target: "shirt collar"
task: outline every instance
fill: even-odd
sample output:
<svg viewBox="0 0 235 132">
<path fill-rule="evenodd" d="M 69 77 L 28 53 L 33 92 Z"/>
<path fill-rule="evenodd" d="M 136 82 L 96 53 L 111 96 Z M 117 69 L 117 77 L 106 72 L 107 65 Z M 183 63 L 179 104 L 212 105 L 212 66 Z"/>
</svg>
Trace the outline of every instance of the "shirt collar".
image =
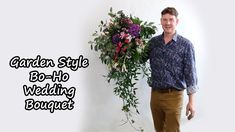
<svg viewBox="0 0 235 132">
<path fill-rule="evenodd" d="M 176 31 L 172 39 L 172 40 L 176 42 L 177 40 L 177 35 L 178 37 L 177 31 Z M 162 40 L 164 37 L 164 31 L 162 34 Z"/>
</svg>

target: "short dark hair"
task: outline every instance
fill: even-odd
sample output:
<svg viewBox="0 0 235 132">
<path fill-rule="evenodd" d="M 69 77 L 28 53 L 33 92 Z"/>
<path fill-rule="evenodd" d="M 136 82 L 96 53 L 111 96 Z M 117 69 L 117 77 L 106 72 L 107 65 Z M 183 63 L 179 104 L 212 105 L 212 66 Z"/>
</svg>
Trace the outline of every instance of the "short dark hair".
<svg viewBox="0 0 235 132">
<path fill-rule="evenodd" d="M 177 17 L 178 17 L 178 11 L 173 7 L 166 7 L 166 8 L 162 10 L 161 15 L 163 15 L 168 14 L 173 15 Z"/>
</svg>

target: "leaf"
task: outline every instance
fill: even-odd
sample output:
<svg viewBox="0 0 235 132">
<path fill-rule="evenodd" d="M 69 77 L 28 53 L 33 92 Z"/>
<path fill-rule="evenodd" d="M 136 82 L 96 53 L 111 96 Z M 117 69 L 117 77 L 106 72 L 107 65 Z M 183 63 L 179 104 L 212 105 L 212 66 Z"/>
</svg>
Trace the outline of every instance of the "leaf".
<svg viewBox="0 0 235 132">
<path fill-rule="evenodd" d="M 111 8 L 113 7 L 110 7 L 110 11 L 111 13 L 113 9 Z"/>
<path fill-rule="evenodd" d="M 134 123 L 136 122 L 133 120 L 131 120 L 132 125 Z"/>
<path fill-rule="evenodd" d="M 155 23 L 151 22 L 150 21 L 149 25 L 153 25 Z"/>
<path fill-rule="evenodd" d="M 94 51 L 98 51 L 98 45 L 95 45 L 94 49 L 96 50 Z"/>
<path fill-rule="evenodd" d="M 123 11 L 121 10 L 117 12 L 117 14 L 122 15 L 124 15 Z"/>
</svg>

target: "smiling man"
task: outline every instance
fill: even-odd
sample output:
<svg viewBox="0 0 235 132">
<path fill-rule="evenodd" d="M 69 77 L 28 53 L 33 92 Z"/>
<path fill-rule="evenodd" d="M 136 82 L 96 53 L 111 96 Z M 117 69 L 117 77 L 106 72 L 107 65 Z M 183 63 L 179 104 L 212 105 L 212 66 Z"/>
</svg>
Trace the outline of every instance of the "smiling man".
<svg viewBox="0 0 235 132">
<path fill-rule="evenodd" d="M 188 97 L 188 103 L 186 107 L 186 114 L 189 120 L 194 117 L 195 113 L 193 94 L 198 90 L 197 83 L 197 79 L 195 63 L 195 57 L 194 48 L 191 42 L 187 39 L 176 33 L 176 27 L 179 21 L 177 17 L 178 17 L 178 13 L 176 9 L 172 7 L 166 7 L 161 13 L 161 24 L 163 29 L 163 33 L 161 35 L 154 37 L 150 40 L 149 52 L 148 57 L 150 59 L 151 75 L 152 81 L 151 88 L 152 86 L 151 101 L 151 108 L 155 129 L 158 132 L 180 132 L 180 120 L 181 112 L 183 104 L 183 91 L 186 89 Z"/>
</svg>

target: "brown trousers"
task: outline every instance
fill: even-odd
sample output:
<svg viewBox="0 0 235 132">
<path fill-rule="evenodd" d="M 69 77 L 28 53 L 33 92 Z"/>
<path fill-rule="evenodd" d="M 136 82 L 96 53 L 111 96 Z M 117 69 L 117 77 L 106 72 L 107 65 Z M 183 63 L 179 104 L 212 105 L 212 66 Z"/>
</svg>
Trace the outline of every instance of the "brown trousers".
<svg viewBox="0 0 235 132">
<path fill-rule="evenodd" d="M 155 130 L 158 132 L 180 132 L 180 120 L 181 112 L 183 104 L 183 91 L 175 91 L 163 92 L 165 93 L 155 90 L 153 90 L 151 96 L 151 104 L 150 102 L 151 108 L 154 124 Z"/>
</svg>

